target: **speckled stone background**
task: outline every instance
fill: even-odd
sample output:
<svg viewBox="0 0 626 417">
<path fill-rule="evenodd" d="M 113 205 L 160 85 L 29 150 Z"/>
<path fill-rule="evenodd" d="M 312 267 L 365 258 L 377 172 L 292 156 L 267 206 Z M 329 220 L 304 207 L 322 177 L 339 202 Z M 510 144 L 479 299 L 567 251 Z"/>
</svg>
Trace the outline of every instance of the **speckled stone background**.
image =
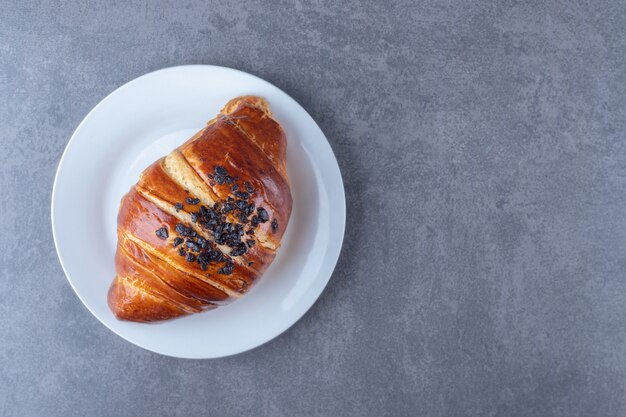
<svg viewBox="0 0 626 417">
<path fill-rule="evenodd" d="M 626 4 L 622 1 L 402 1 L 220 2 L 76 1 L 0 1 L 0 416 L 625 416 L 626 407 Z M 190 361 L 159 356 L 129 344 L 103 327 L 82 305 L 67 282 L 56 257 L 50 226 L 50 196 L 56 165 L 72 132 L 88 111 L 114 88 L 144 73 L 169 66 L 191 63 L 219 64 L 251 72 L 277 85 L 302 104 L 325 131 L 340 163 L 346 188 L 348 222 L 343 252 L 329 286 L 308 314 L 284 335 L 251 352 L 220 360 Z"/>
</svg>

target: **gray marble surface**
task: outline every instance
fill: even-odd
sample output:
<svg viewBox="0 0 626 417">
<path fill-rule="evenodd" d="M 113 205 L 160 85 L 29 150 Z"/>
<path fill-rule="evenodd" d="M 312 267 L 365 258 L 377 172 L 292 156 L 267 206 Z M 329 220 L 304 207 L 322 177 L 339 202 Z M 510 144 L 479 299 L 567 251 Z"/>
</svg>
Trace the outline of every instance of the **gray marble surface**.
<svg viewBox="0 0 626 417">
<path fill-rule="evenodd" d="M 626 4 L 621 1 L 524 2 L 512 1 L 346 1 L 278 2 L 0 1 L 0 297 L 0 416 L 625 416 L 626 407 Z M 330 284 L 313 308 L 292 329 L 262 347 L 234 357 L 202 361 L 179 360 L 154 354 L 129 344 L 103 327 L 82 305 L 67 282 L 56 257 L 50 226 L 50 196 L 56 165 L 73 130 L 90 109 L 116 87 L 144 73 L 164 67 L 192 63 L 218 64 L 251 72 L 277 85 L 302 104 L 325 131 L 341 165 L 347 195 L 348 219 L 344 249 Z"/>
</svg>

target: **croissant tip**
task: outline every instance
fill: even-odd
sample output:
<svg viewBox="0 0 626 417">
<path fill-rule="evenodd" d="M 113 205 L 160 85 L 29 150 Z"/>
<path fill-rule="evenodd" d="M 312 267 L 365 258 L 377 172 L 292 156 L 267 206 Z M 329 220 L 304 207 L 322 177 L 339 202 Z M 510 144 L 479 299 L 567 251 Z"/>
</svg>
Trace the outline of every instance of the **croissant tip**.
<svg viewBox="0 0 626 417">
<path fill-rule="evenodd" d="M 227 115 L 233 113 L 239 106 L 244 105 L 255 107 L 263 111 L 266 115 L 271 116 L 272 114 L 270 110 L 268 102 L 264 98 L 257 96 L 247 95 L 249 96 L 240 96 L 230 100 L 223 108 L 220 113 Z"/>
</svg>

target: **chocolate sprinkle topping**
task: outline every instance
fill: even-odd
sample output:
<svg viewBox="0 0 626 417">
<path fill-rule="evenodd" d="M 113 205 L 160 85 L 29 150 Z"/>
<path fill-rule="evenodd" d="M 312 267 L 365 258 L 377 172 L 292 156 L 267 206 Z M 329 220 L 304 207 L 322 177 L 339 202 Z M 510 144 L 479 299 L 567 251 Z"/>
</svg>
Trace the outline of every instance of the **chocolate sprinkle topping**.
<svg viewBox="0 0 626 417">
<path fill-rule="evenodd" d="M 265 208 L 256 206 L 250 199 L 255 190 L 249 181 L 239 183 L 239 177 L 230 176 L 225 168 L 221 166 L 215 166 L 212 173 L 206 174 L 213 184 L 229 184 L 231 194 L 221 201 L 216 202 L 211 206 L 200 205 L 200 199 L 189 196 L 185 198 L 191 222 L 197 226 L 189 227 L 182 223 L 176 224 L 175 231 L 177 235 L 173 242 L 173 248 L 178 247 L 179 256 L 184 256 L 187 262 L 197 262 L 203 271 L 207 270 L 212 263 L 221 263 L 218 273 L 222 275 L 231 275 L 235 270 L 236 266 L 233 262 L 234 256 L 244 256 L 256 243 L 254 236 L 256 227 L 260 224 L 270 221 L 270 214 Z M 212 236 L 211 240 L 206 239 L 195 231 L 193 227 L 199 227 Z M 169 234 L 165 227 L 155 232 L 160 238 L 167 239 Z M 274 232 L 278 230 L 278 221 L 274 218 L 271 223 L 271 228 Z M 215 246 L 221 244 L 230 248 L 229 253 L 223 252 Z M 177 211 L 185 208 L 181 202 L 174 205 Z M 195 211 L 189 210 L 192 206 L 196 206 Z M 247 262 L 248 267 L 255 262 Z M 242 241 L 244 235 L 249 236 Z"/>
</svg>

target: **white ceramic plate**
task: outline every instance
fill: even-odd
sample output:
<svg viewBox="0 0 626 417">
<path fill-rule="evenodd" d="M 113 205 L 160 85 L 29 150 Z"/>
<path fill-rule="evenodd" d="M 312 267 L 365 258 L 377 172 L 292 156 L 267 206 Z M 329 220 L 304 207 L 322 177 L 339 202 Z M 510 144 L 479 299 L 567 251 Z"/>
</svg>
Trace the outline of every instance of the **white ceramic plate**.
<svg viewBox="0 0 626 417">
<path fill-rule="evenodd" d="M 326 138 L 315 122 L 299 104 L 275 86 L 252 75 L 231 69 L 213 66 L 182 66 L 160 70 L 135 79 L 116 90 L 97 105 L 83 120 L 68 143 L 59 165 L 52 194 L 52 227 L 58 255 L 68 280 L 82 302 L 103 324 L 123 338 L 146 349 L 166 355 L 187 358 L 213 358 L 235 354 L 258 346 L 274 338 L 294 324 L 313 304 L 326 286 L 339 256 L 345 228 L 345 199 L 342 181 L 337 162 Z M 277 257 L 258 284 L 240 300 L 215 310 L 157 324 L 142 324 L 118 321 L 107 307 L 107 292 L 114 275 L 114 253 L 116 245 L 116 219 L 120 199 L 137 180 L 141 171 L 154 161 L 181 144 L 213 118 L 230 98 L 249 94 L 265 97 L 276 118 L 284 127 L 288 139 L 287 166 L 293 197 L 293 209 L 289 224 Z"/>
</svg>

